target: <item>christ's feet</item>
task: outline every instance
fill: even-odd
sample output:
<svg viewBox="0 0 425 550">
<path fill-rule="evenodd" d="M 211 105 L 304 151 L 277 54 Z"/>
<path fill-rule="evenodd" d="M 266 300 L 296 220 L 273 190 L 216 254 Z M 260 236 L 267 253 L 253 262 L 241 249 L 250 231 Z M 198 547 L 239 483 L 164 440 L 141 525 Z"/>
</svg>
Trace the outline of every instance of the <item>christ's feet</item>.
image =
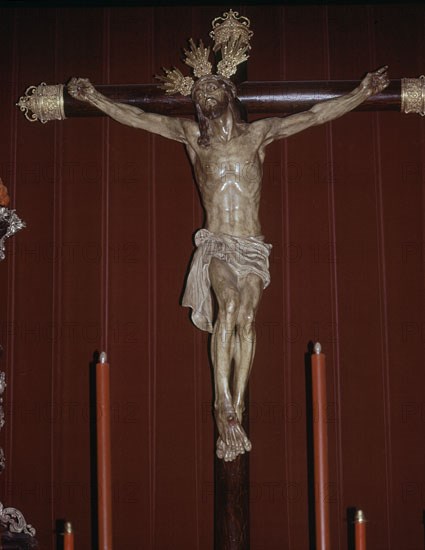
<svg viewBox="0 0 425 550">
<path fill-rule="evenodd" d="M 218 406 L 215 411 L 215 417 L 220 437 L 217 439 L 216 450 L 217 457 L 226 461 L 231 461 L 236 460 L 237 456 L 251 450 L 252 446 L 238 419 L 235 409 L 231 406 L 226 405 L 222 407 Z"/>
</svg>

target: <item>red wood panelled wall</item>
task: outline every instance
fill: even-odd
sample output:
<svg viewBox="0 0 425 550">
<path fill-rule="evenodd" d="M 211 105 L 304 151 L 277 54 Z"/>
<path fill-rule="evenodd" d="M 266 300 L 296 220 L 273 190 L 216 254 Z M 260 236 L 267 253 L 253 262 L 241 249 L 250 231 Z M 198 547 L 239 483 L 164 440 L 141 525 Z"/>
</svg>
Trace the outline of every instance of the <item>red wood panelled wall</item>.
<svg viewBox="0 0 425 550">
<path fill-rule="evenodd" d="M 55 520 L 66 517 L 73 521 L 79 550 L 91 549 L 90 434 L 89 364 L 96 350 L 106 349 L 112 366 L 114 529 L 116 548 L 212 550 L 213 460 L 210 374 L 206 351 L 207 337 L 194 329 L 179 301 L 192 248 L 191 236 L 203 220 L 187 157 L 181 145 L 101 119 L 75 119 L 45 125 L 28 123 L 13 105 L 30 84 L 66 82 L 70 76 L 88 76 L 96 83 L 149 83 L 161 67 L 177 64 L 180 50 L 189 35 L 207 40 L 211 19 L 229 7 L 161 8 L 25 8 L 0 10 L 0 174 L 10 190 L 14 206 L 28 226 L 8 243 L 7 260 L 1 264 L 0 340 L 6 351 L 1 367 L 7 372 L 7 424 L 1 435 L 8 462 L 1 481 L 1 502 L 19 508 L 37 529 L 43 549 L 54 548 Z M 305 378 L 304 357 L 309 340 L 320 340 L 327 356 L 328 375 L 331 484 L 329 491 L 334 548 L 347 549 L 347 507 L 362 507 L 367 515 L 370 547 L 376 550 L 418 550 L 423 548 L 425 378 L 423 364 L 424 339 L 424 124 L 419 116 L 390 113 L 356 113 L 270 146 L 265 166 L 262 213 L 264 235 L 274 246 L 271 262 L 272 285 L 265 293 L 258 317 L 257 355 L 251 383 L 251 521 L 253 550 L 303 550 L 309 548 Z M 239 11 L 251 18 L 255 34 L 248 73 L 251 80 L 359 79 L 366 71 L 388 63 L 391 77 L 418 76 L 424 71 L 424 7 L 410 4 L 382 6 L 239 6 Z"/>
</svg>

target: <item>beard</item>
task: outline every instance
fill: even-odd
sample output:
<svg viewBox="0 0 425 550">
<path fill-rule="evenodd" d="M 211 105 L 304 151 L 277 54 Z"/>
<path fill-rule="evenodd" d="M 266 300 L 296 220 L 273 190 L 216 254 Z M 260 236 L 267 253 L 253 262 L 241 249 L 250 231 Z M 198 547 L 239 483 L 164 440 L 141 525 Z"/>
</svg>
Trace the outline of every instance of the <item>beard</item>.
<svg viewBox="0 0 425 550">
<path fill-rule="evenodd" d="M 211 120 L 218 118 L 225 113 L 228 107 L 229 103 L 228 101 L 219 102 L 213 98 L 204 102 L 202 106 L 200 105 L 203 115 L 207 118 Z"/>
</svg>

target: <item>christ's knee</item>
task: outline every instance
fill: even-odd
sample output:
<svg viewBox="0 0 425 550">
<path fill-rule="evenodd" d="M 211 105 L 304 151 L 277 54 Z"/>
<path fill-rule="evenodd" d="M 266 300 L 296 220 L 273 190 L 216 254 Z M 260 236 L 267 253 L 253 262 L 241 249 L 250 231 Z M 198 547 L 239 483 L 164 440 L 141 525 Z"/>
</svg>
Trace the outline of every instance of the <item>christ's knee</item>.
<svg viewBox="0 0 425 550">
<path fill-rule="evenodd" d="M 237 332 L 242 343 L 247 342 L 251 342 L 251 343 L 255 341 L 255 310 L 251 307 L 241 307 L 238 314 L 237 325 Z"/>
<path fill-rule="evenodd" d="M 221 325 L 224 326 L 227 331 L 233 331 L 235 327 L 237 320 L 239 312 L 240 302 L 239 294 L 237 290 L 231 289 L 226 289 L 223 294 L 219 309 L 218 316 Z"/>
</svg>

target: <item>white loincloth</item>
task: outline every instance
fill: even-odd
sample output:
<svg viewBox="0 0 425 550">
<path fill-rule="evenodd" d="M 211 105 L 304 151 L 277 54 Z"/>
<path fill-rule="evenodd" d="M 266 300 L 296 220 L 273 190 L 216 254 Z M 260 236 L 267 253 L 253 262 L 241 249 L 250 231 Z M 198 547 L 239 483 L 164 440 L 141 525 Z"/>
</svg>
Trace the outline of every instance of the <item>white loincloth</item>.
<svg viewBox="0 0 425 550">
<path fill-rule="evenodd" d="M 195 235 L 195 243 L 197 248 L 194 254 L 187 280 L 185 292 L 182 301 L 183 306 L 192 308 L 191 318 L 194 324 L 203 331 L 213 332 L 213 312 L 209 271 L 210 262 L 213 257 L 223 261 L 233 270 L 239 279 L 251 273 L 255 274 L 262 279 L 264 289 L 270 284 L 269 263 L 268 259 L 272 245 L 263 242 L 263 237 L 241 237 L 224 234 L 215 234 L 205 229 L 200 229 Z"/>
</svg>

